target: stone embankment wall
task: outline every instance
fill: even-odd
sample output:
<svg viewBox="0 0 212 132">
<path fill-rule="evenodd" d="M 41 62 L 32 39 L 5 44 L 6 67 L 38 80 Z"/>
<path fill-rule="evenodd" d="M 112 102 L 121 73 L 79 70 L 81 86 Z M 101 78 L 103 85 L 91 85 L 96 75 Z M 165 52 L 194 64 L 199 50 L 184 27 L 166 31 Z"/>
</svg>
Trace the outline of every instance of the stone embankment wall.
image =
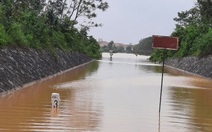
<svg viewBox="0 0 212 132">
<path fill-rule="evenodd" d="M 7 48 L 5 49 L 0 49 L 0 92 L 2 92 L 22 87 L 23 85 L 55 74 L 69 69 L 79 65 L 83 64 L 92 60 L 92 59 L 83 54 L 79 53 L 74 53 L 62 51 L 60 50 L 53 52 L 38 50 L 31 49 L 11 48 Z"/>
<path fill-rule="evenodd" d="M 208 57 L 199 58 L 195 57 L 186 57 L 179 59 L 169 59 L 165 61 L 165 64 L 169 66 L 177 68 L 191 73 L 202 76 L 208 78 L 212 79 L 212 56 L 208 56 Z"/>
</svg>

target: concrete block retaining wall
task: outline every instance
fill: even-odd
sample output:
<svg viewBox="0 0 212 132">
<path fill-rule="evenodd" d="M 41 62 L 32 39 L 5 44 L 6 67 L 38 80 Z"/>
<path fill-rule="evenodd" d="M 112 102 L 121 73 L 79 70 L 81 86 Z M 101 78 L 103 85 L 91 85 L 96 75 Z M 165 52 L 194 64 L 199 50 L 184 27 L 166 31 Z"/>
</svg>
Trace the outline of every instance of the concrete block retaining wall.
<svg viewBox="0 0 212 132">
<path fill-rule="evenodd" d="M 212 79 L 212 56 L 208 56 L 208 57 L 199 58 L 195 57 L 186 57 L 179 59 L 167 59 L 165 62 L 166 65 L 183 70 L 194 74 L 202 76 L 208 78 Z"/>
<path fill-rule="evenodd" d="M 64 71 L 79 65 L 83 64 L 92 60 L 92 59 L 83 54 L 79 53 L 75 53 L 67 52 L 59 50 L 55 52 L 51 52 L 42 50 L 29 49 L 15 48 L 6 48 L 4 49 L 0 49 L 0 92 L 11 90 L 18 87 L 22 87 L 23 85 L 34 81 L 39 80 L 48 76 L 53 75 L 62 71 Z"/>
</svg>

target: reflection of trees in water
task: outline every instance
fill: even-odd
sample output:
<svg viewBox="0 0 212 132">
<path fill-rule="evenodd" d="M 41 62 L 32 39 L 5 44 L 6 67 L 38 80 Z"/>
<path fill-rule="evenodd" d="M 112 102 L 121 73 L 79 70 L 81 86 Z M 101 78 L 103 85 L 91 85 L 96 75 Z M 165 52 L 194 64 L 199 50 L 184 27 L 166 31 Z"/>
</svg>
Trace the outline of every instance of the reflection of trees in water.
<svg viewBox="0 0 212 132">
<path fill-rule="evenodd" d="M 95 73 L 96 73 L 97 69 L 98 71 L 99 66 L 99 62 L 97 61 L 93 61 L 93 62 L 86 66 L 86 75 L 92 76 L 91 75 Z"/>
<path fill-rule="evenodd" d="M 94 61 L 90 63 L 79 67 L 75 69 L 71 69 L 71 70 L 64 73 L 62 74 L 64 75 L 56 77 L 56 84 L 57 82 L 60 83 L 67 82 L 81 79 L 85 78 L 88 74 L 89 76 L 93 74 L 98 70 L 99 66 L 99 62 L 98 61 Z"/>
<path fill-rule="evenodd" d="M 151 71 L 149 72 L 160 73 L 162 72 L 162 67 L 161 66 L 157 66 L 145 65 L 141 65 L 138 67 L 142 70 L 144 70 L 148 72 Z"/>
<path fill-rule="evenodd" d="M 176 118 L 183 118 L 188 120 L 189 121 L 188 125 L 191 125 L 190 130 L 193 131 L 198 131 L 211 132 L 212 130 L 212 125 L 211 127 L 212 121 L 212 95 L 212 90 L 208 89 L 195 89 L 191 88 L 175 87 L 171 87 L 169 93 L 170 91 L 171 98 L 172 114 L 173 112 L 175 117 L 176 115 Z"/>
</svg>

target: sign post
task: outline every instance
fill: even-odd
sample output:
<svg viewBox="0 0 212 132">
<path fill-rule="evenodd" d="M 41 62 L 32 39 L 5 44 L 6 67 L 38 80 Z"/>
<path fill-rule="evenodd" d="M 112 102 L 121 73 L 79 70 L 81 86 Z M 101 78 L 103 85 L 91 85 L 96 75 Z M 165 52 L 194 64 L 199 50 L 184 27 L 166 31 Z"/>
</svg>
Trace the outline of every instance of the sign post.
<svg viewBox="0 0 212 132">
<path fill-rule="evenodd" d="M 176 37 L 163 36 L 153 35 L 153 42 L 152 47 L 155 48 L 159 49 L 163 49 L 163 59 L 162 70 L 161 85 L 160 95 L 159 108 L 159 114 L 161 110 L 162 92 L 163 88 L 163 84 L 164 68 L 166 55 L 166 51 L 169 50 L 177 50 L 178 48 L 178 38 Z"/>
<path fill-rule="evenodd" d="M 109 50 L 110 56 L 112 59 L 113 51 L 113 50 Z"/>
</svg>

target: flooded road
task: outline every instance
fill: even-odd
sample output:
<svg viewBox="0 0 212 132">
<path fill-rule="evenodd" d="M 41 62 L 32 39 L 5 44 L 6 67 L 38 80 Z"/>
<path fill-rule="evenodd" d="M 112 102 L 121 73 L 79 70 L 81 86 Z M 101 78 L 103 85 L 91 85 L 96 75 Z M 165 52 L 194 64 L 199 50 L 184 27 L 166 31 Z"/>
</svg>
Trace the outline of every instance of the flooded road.
<svg viewBox="0 0 212 132">
<path fill-rule="evenodd" d="M 170 68 L 165 68 L 163 94 L 161 112 L 160 117 L 158 112 L 159 106 L 159 101 L 161 74 L 161 65 L 150 63 L 145 56 L 138 56 L 127 54 L 114 54 L 111 61 L 108 53 L 104 53 L 102 60 L 92 62 L 86 65 L 74 69 L 62 74 L 23 89 L 17 91 L 11 94 L 0 97 L 0 131 L 7 132 L 16 132 L 29 131 L 34 132 L 38 131 L 47 132 L 97 132 L 195 132 L 212 132 L 212 82 L 211 80 L 189 75 Z M 51 109 L 51 92 L 60 93 L 61 100 L 59 109 Z"/>
</svg>

